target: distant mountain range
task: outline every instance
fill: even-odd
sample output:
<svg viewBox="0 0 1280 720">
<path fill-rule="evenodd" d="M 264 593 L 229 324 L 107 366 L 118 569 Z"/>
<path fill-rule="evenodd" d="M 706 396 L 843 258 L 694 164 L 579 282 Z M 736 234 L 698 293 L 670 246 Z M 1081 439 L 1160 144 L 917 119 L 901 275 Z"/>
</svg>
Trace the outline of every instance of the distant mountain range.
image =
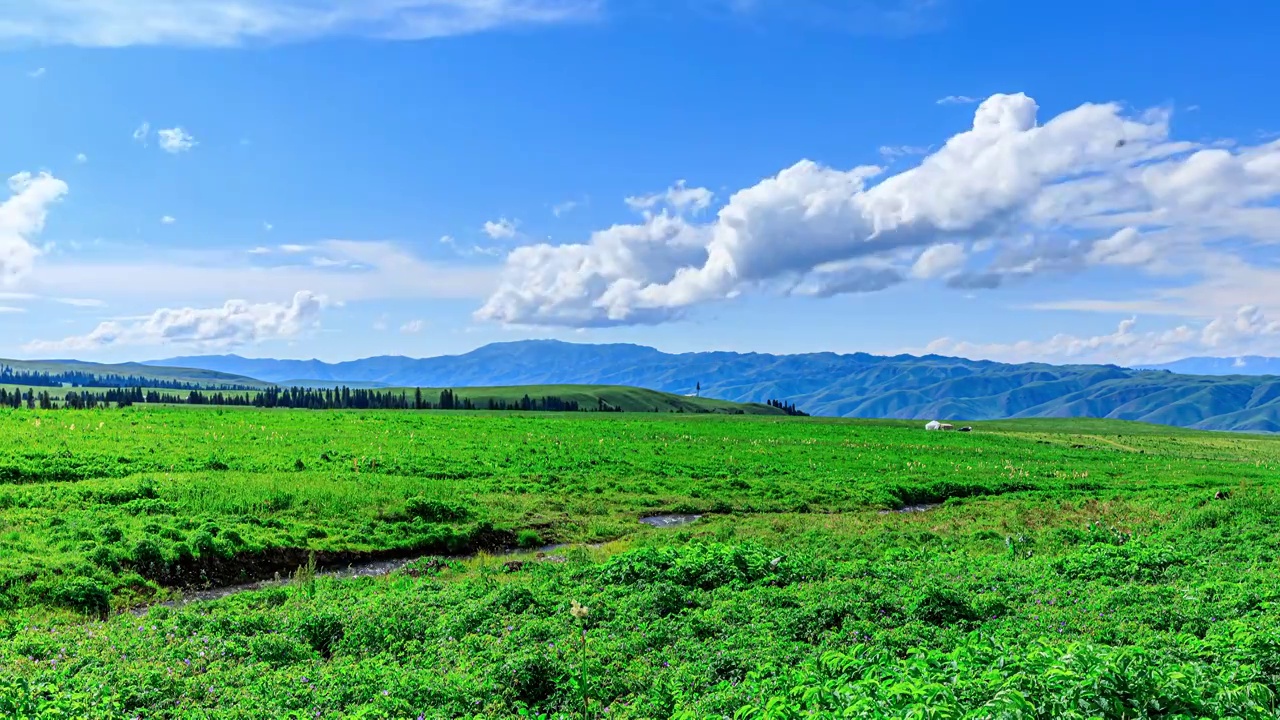
<svg viewBox="0 0 1280 720">
<path fill-rule="evenodd" d="M 742 403 L 784 399 L 813 415 L 918 419 L 933 418 L 979 420 L 1025 417 L 1106 417 L 1206 429 L 1280 433 L 1280 377 L 1180 375 L 1161 369 L 1132 369 L 1109 365 L 1008 364 L 937 356 L 876 356 L 863 353 L 781 355 L 723 352 L 668 354 L 649 347 L 625 344 L 593 345 L 546 341 L 489 344 L 466 354 L 417 359 L 390 355 L 340 363 L 245 358 L 234 355 L 180 357 L 154 361 L 156 365 L 204 369 L 278 383 L 311 384 L 360 383 L 367 386 L 469 387 L 507 385 L 583 384 L 626 385 L 682 394 L 691 393 L 700 382 L 703 395 Z"/>
<path fill-rule="evenodd" d="M 1168 370 L 1177 373 L 1197 375 L 1275 375 L 1280 376 L 1280 358 L 1256 356 L 1240 356 L 1223 358 L 1211 357 L 1193 357 L 1158 365 L 1140 366 L 1144 369 Z"/>
</svg>

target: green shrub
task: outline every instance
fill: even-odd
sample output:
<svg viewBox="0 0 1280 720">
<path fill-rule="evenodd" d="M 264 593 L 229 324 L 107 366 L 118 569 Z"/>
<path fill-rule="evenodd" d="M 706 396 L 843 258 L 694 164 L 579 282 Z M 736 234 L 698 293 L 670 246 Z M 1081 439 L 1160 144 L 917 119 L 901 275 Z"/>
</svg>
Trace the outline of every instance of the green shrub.
<svg viewBox="0 0 1280 720">
<path fill-rule="evenodd" d="M 908 607 L 908 614 L 917 619 L 933 625 L 943 626 L 977 619 L 977 614 L 967 598 L 956 589 L 932 585 L 928 585 L 913 598 Z"/>
<path fill-rule="evenodd" d="M 314 652 L 312 648 L 289 636 L 281 634 L 267 634 L 254 637 L 249 641 L 249 652 L 253 660 L 277 667 L 299 662 L 314 657 Z"/>
<path fill-rule="evenodd" d="M 323 657 L 327 658 L 331 657 L 333 648 L 342 640 L 345 632 L 344 620 L 336 613 L 330 612 L 317 612 L 301 616 L 298 625 L 298 630 L 304 640 L 312 649 Z"/>
<path fill-rule="evenodd" d="M 48 599 L 54 604 L 87 614 L 98 616 L 106 615 L 110 608 L 110 590 L 94 579 L 83 577 L 71 577 L 56 581 L 47 592 Z"/>
<path fill-rule="evenodd" d="M 168 566 L 164 551 L 158 543 L 152 537 L 145 537 L 135 544 L 132 555 L 133 564 L 138 573 L 145 577 L 155 579 L 161 578 L 166 574 Z"/>
<path fill-rule="evenodd" d="M 429 522 L 448 522 L 464 520 L 471 516 L 471 512 L 466 506 L 418 496 L 406 500 L 405 511 L 409 516 L 419 518 Z"/>
</svg>

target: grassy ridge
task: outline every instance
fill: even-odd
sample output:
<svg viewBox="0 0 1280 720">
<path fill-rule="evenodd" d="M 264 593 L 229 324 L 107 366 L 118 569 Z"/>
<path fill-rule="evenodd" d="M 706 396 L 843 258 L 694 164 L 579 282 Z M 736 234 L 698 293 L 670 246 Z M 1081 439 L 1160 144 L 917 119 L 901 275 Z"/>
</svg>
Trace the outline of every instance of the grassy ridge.
<svg viewBox="0 0 1280 720">
<path fill-rule="evenodd" d="M 0 431 L 13 441 L 0 449 L 0 585 L 6 606 L 0 629 L 0 716 L 33 717 L 42 712 L 99 717 L 511 717 L 522 709 L 557 717 L 580 716 L 580 624 L 567 610 L 571 599 L 588 605 L 587 687 L 592 715 L 614 717 L 944 717 L 1272 717 L 1280 665 L 1280 626 L 1270 609 L 1280 598 L 1280 467 L 1278 438 L 1187 432 L 1126 423 L 1043 421 L 978 424 L 974 433 L 927 433 L 916 423 L 678 414 L 319 412 L 137 407 L 123 411 L 0 412 Z M 464 551 L 493 544 L 536 545 L 552 541 L 606 544 L 567 549 L 562 563 L 534 558 L 420 563 L 389 578 L 340 581 L 301 575 L 295 583 L 210 603 L 86 623 L 82 614 L 168 596 L 170 588 L 235 567 L 270 571 L 273 558 L 297 565 L 308 553 Z M 647 528 L 636 519 L 660 511 L 704 513 L 704 520 L 676 531 Z M 880 512 L 924 501 L 944 504 L 923 514 Z"/>
<path fill-rule="evenodd" d="M 568 385 L 532 385 L 458 388 L 453 390 L 459 399 L 470 399 L 479 407 L 485 407 L 490 399 L 511 404 L 517 403 L 526 395 L 532 398 L 551 396 L 568 401 L 576 401 L 584 409 L 593 409 L 599 399 L 626 412 L 740 413 L 762 415 L 785 415 L 781 410 L 762 403 L 739 403 L 711 398 L 686 396 L 635 387 L 606 385 Z M 423 395 L 436 400 L 443 388 L 422 388 Z M 392 392 L 405 392 L 411 396 L 416 388 L 385 388 Z"/>
<path fill-rule="evenodd" d="M 71 360 L 22 360 L 0 359 L 0 366 L 7 366 L 17 370 L 54 373 L 77 372 L 105 375 L 135 376 L 160 380 L 207 385 L 230 385 L 254 387 L 266 387 L 271 384 L 253 378 L 213 370 L 179 367 L 154 366 L 137 363 L 106 364 Z"/>
</svg>

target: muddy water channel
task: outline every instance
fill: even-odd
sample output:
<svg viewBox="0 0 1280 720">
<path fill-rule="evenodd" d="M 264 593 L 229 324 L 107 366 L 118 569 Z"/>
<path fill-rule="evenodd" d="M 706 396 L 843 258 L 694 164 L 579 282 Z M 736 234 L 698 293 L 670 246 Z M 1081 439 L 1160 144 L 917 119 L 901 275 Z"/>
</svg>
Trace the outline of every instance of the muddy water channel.
<svg viewBox="0 0 1280 720">
<path fill-rule="evenodd" d="M 421 560 L 436 558 L 444 561 L 473 559 L 476 555 L 441 556 L 437 554 L 428 554 L 353 563 L 343 567 L 334 567 L 317 569 L 314 576 L 344 579 L 385 576 Z M 200 589 L 185 590 L 181 599 L 134 607 L 129 611 L 136 615 L 144 615 L 151 606 L 177 606 L 193 602 L 216 600 L 245 592 L 283 586 L 289 581 L 278 574 L 273 579 Z M 553 553 L 572 546 L 568 544 L 554 544 L 535 548 L 505 550 L 496 554 L 500 556 L 530 556 L 539 561 L 563 562 L 564 557 Z M 702 515 L 672 514 L 643 517 L 638 522 L 657 528 L 671 528 L 687 525 L 700 519 Z M 589 548 L 601 547 L 597 544 L 582 546 Z"/>
</svg>

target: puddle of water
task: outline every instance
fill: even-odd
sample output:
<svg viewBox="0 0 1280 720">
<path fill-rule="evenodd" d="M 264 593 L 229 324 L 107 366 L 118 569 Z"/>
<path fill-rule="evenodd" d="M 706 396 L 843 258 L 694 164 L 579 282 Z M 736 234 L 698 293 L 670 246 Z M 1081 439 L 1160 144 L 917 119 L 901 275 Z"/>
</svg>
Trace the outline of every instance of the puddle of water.
<svg viewBox="0 0 1280 720">
<path fill-rule="evenodd" d="M 693 514 L 668 514 L 645 517 L 640 519 L 641 523 L 658 528 L 667 528 L 685 525 L 693 522 L 701 518 L 701 515 Z"/>
<path fill-rule="evenodd" d="M 423 555 L 405 558 L 373 561 L 350 565 L 346 567 L 317 570 L 316 577 L 347 579 L 385 576 L 423 559 L 436 558 L 444 560 L 457 560 L 472 559 L 475 555 L 455 556 Z M 144 615 L 150 607 L 174 607 L 193 602 L 216 600 L 245 592 L 285 586 L 290 581 L 284 575 L 276 579 L 205 589 L 185 591 L 181 599 L 137 607 L 130 610 L 134 615 Z M 573 546 L 568 543 L 546 545 L 535 548 L 506 550 L 499 555 L 506 556 L 521 554 L 533 554 L 536 560 L 552 562 L 564 562 L 564 556 L 553 553 Z M 587 544 L 587 548 L 600 548 L 601 544 Z"/>
<path fill-rule="evenodd" d="M 878 514 L 890 514 L 913 513 L 925 512 L 941 506 L 941 503 L 924 503 L 926 504 L 908 505 L 896 509 L 884 510 L 880 510 Z"/>
</svg>

